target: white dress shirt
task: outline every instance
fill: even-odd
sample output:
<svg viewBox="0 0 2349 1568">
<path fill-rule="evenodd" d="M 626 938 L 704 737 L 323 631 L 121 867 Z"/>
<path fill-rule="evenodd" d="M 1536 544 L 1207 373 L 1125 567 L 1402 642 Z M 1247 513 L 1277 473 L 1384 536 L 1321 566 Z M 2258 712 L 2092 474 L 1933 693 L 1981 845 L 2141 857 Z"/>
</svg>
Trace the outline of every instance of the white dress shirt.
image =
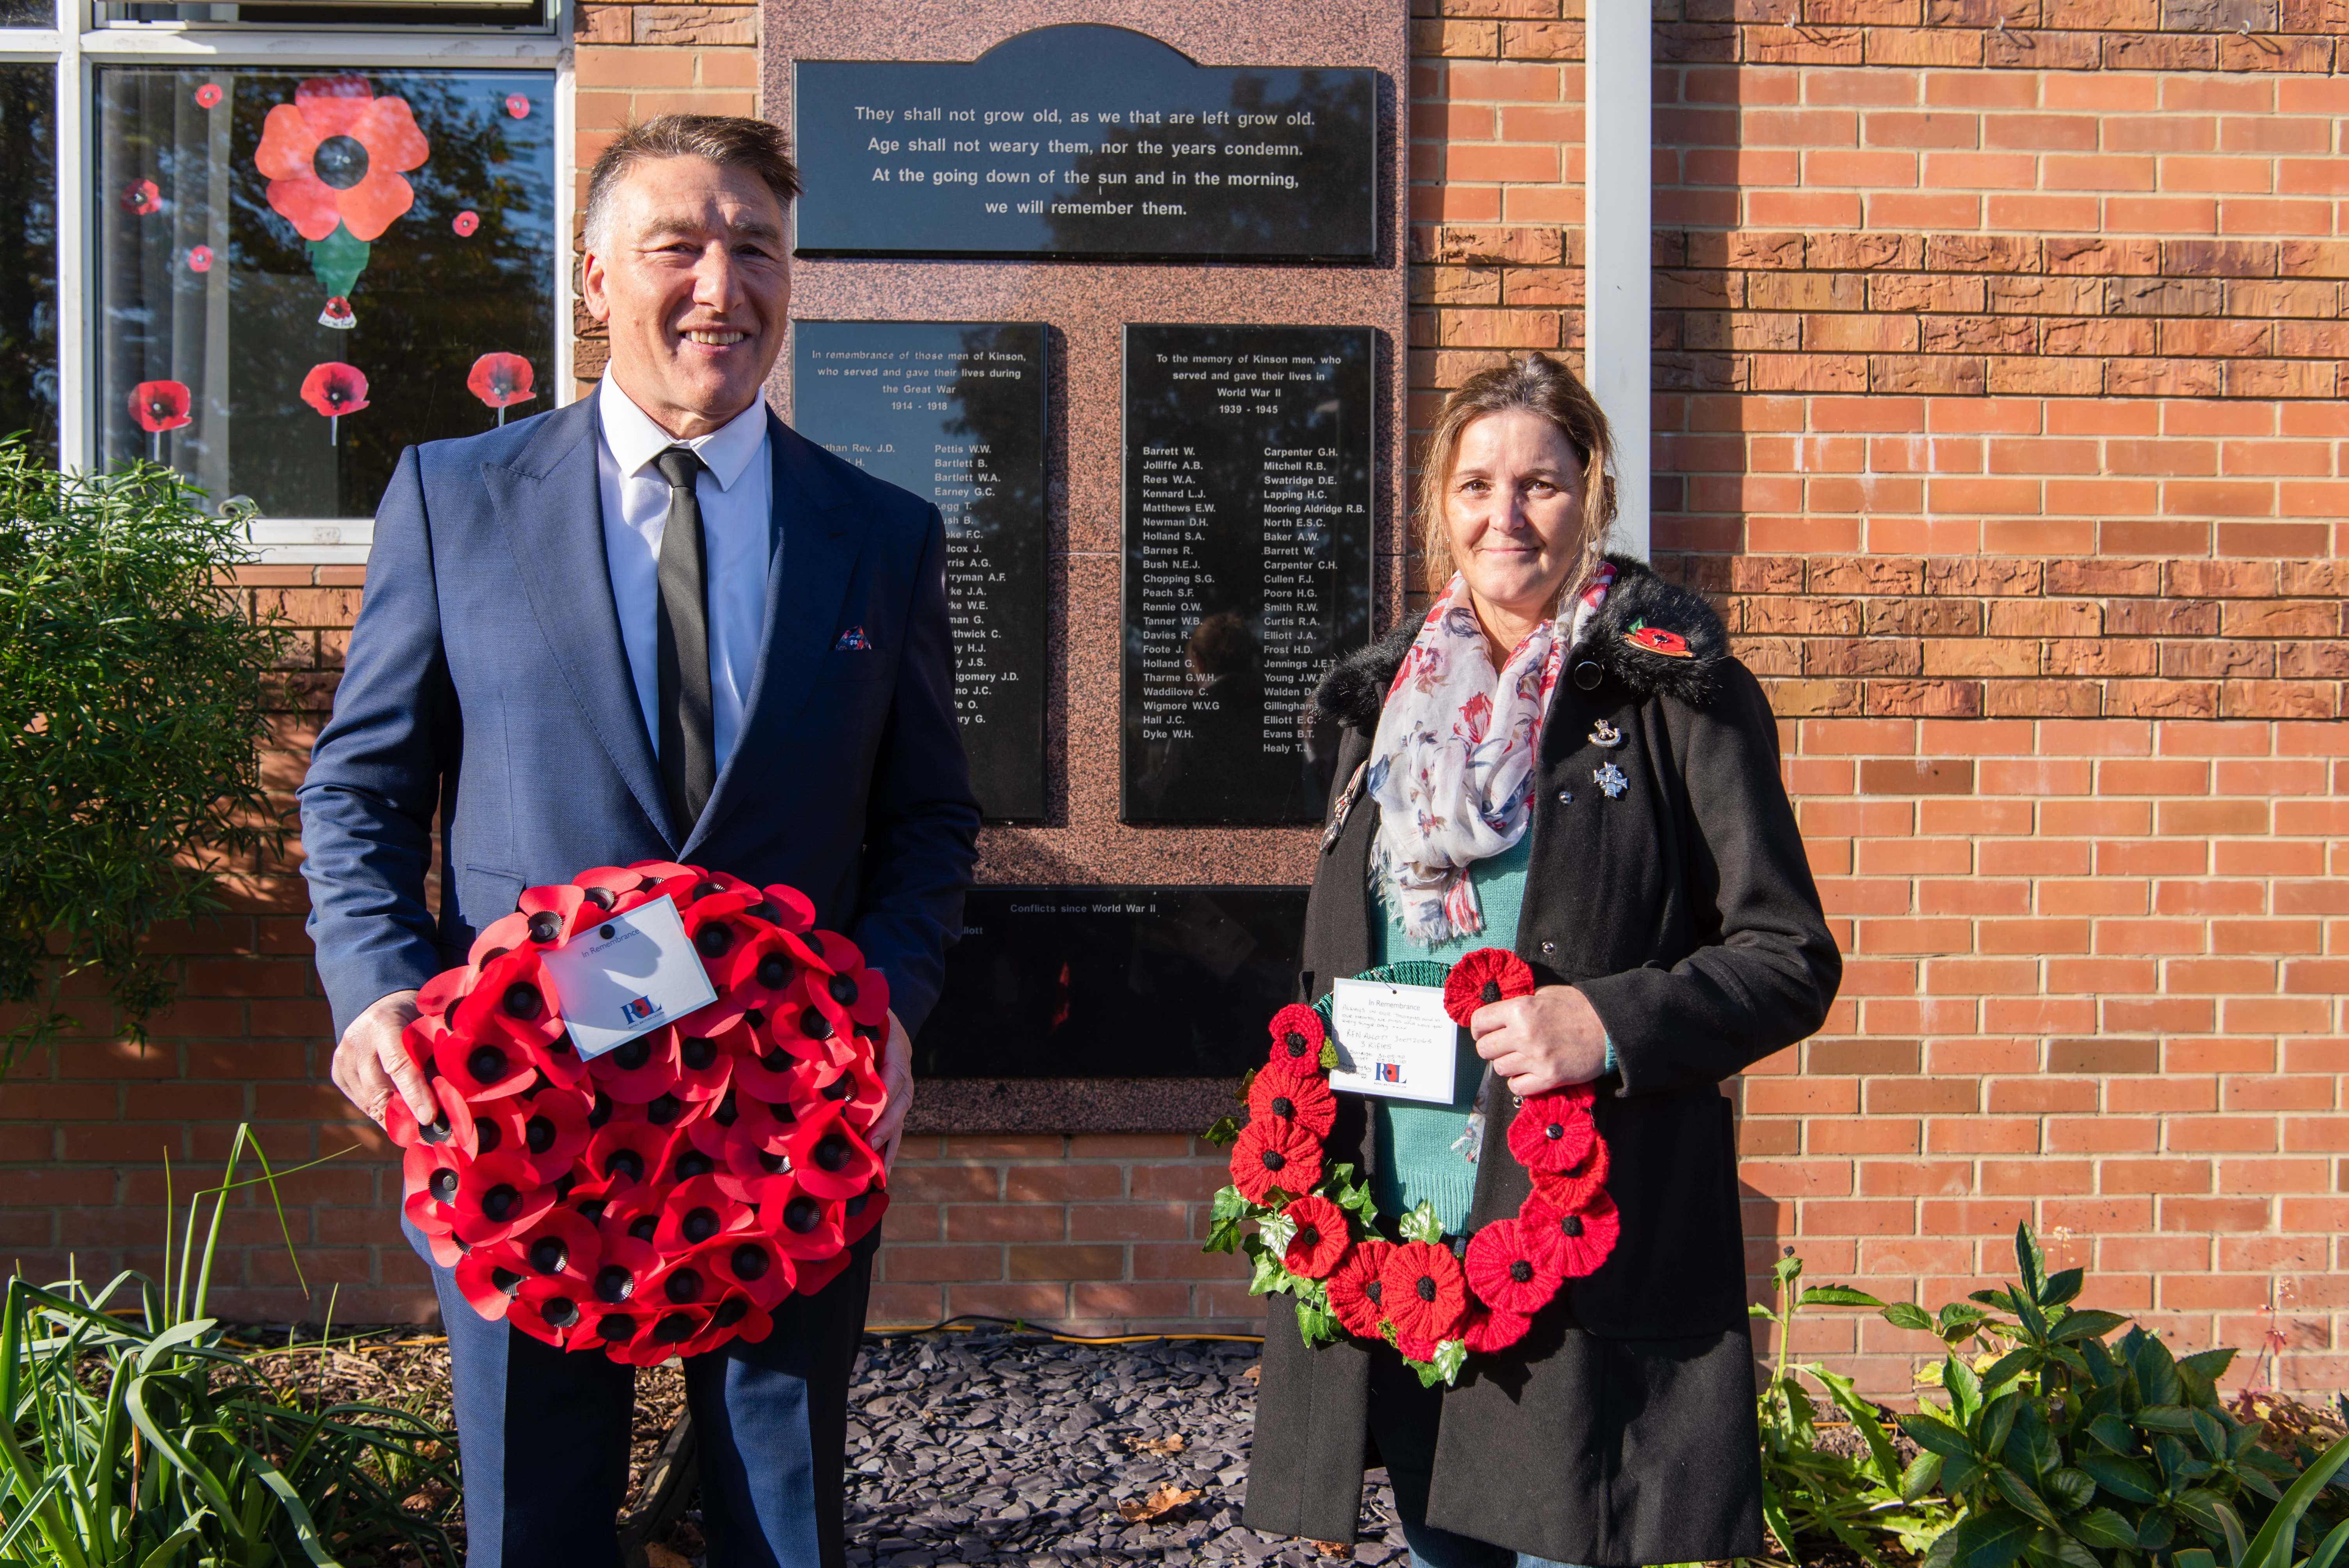
<svg viewBox="0 0 2349 1568">
<path fill-rule="evenodd" d="M 598 459 L 605 550 L 624 644 L 646 728 L 657 757 L 661 731 L 656 643 L 658 563 L 670 489 L 653 461 L 668 447 L 684 444 L 705 464 L 695 488 L 702 516 L 715 764 L 722 770 L 740 735 L 764 627 L 771 545 L 771 459 L 763 398 L 709 436 L 679 443 L 636 407 L 606 373 L 598 390 L 601 434 Z"/>
</svg>

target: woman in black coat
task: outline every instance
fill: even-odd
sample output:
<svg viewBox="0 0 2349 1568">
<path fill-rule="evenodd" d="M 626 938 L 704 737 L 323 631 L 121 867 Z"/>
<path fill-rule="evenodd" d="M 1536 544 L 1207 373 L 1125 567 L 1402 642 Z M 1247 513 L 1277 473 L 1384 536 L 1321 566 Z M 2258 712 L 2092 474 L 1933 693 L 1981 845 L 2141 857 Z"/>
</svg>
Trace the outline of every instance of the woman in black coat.
<svg viewBox="0 0 2349 1568">
<path fill-rule="evenodd" d="M 1478 1010 L 1465 1083 L 1484 1082 L 1484 1110 L 1463 1117 L 1460 1236 L 1517 1213 L 1530 1180 L 1507 1146 L 1508 1099 L 1590 1082 L 1621 1229 L 1607 1261 L 1565 1288 L 1513 1347 L 1471 1357 L 1454 1387 L 1423 1388 L 1392 1348 L 1350 1338 L 1309 1349 L 1285 1297 L 1272 1298 L 1245 1519 L 1260 1531 L 1350 1542 L 1366 1465 L 1387 1465 L 1416 1563 L 1437 1568 L 1570 1563 L 1619 1568 L 1760 1553 L 1759 1461 L 1732 1111 L 1719 1083 L 1818 1027 L 1841 975 L 1780 774 L 1775 719 L 1705 603 L 1598 545 L 1612 511 L 1604 415 L 1568 371 L 1537 355 L 1477 376 L 1449 398 L 1430 444 L 1418 519 L 1437 607 L 1331 671 L 1316 700 L 1343 738 L 1302 957 L 1301 996 L 1410 953 L 1402 939 L 1510 947 L 1531 966 L 1539 989 Z M 1485 795 L 1447 810 L 1454 781 L 1437 754 L 1468 666 L 1495 686 L 1496 703 L 1540 690 L 1519 766 L 1482 774 Z M 1363 1166 L 1431 1159 L 1386 1103 L 1342 1093 L 1329 1158 Z M 1484 736 L 1473 695 L 1454 732 Z"/>
</svg>

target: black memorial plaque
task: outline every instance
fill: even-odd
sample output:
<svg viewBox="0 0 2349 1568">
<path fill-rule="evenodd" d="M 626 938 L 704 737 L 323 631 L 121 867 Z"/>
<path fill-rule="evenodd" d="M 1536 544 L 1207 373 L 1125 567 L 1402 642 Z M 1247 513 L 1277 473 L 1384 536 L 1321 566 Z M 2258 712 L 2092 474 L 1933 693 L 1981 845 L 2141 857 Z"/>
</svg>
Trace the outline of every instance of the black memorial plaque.
<svg viewBox="0 0 2349 1568">
<path fill-rule="evenodd" d="M 1231 259 L 1340 262 L 1376 258 L 1377 74 L 1371 70 L 1199 67 L 1165 44 L 1122 27 L 1069 24 L 1016 35 L 972 63 L 798 61 L 793 71 L 794 148 L 809 179 L 796 207 L 796 252 L 806 256 L 1010 256 L 1043 259 Z"/>
<path fill-rule="evenodd" d="M 947 537 L 946 571 L 957 665 L 955 700 L 975 790 L 989 820 L 1034 820 L 1043 817 L 1046 587 L 1045 445 L 1047 382 L 1046 330 L 1040 324 L 800 321 L 793 326 L 793 426 L 800 433 L 868 471 L 939 506 Z"/>
<path fill-rule="evenodd" d="M 963 937 L 947 950 L 942 996 L 915 1044 L 916 1078 L 1185 1078 L 1236 1076 L 1263 1058 L 1268 1020 L 1292 997 L 1309 890 L 1290 887 L 982 887 L 966 894 Z"/>
<path fill-rule="evenodd" d="M 1328 740 L 1309 723 L 1312 691 L 1332 660 L 1367 643 L 1371 631 L 1374 333 L 1360 327 L 1130 325 L 1124 329 L 1123 820 L 1134 824 L 1318 822 L 1325 799 Z"/>
</svg>

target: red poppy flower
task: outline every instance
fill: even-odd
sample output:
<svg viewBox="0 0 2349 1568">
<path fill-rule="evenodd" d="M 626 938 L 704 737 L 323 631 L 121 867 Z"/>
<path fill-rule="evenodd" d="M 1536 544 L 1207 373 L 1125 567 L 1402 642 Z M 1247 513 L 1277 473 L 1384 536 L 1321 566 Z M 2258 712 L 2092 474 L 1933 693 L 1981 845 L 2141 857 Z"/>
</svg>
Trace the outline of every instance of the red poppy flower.
<svg viewBox="0 0 2349 1568">
<path fill-rule="evenodd" d="M 1536 988 L 1535 978 L 1527 964 L 1516 954 L 1500 948 L 1481 948 L 1464 956 L 1454 965 L 1444 983 L 1444 1010 L 1459 1026 L 1467 1027 L 1477 1008 L 1505 999 L 1532 995 Z"/>
<path fill-rule="evenodd" d="M 197 88 L 193 98 L 199 106 L 207 109 L 214 108 L 222 101 L 223 95 L 222 89 L 216 84 L 207 83 Z"/>
<path fill-rule="evenodd" d="M 543 949 L 567 942 L 591 923 L 590 917 L 601 913 L 586 903 L 584 890 L 565 883 L 527 888 L 520 894 L 516 914 L 521 917 L 522 935 Z"/>
<path fill-rule="evenodd" d="M 843 1034 L 853 1023 L 876 1026 L 886 1019 L 889 1003 L 889 985 L 885 974 L 866 968 L 861 950 L 848 939 L 828 930 L 812 933 L 822 965 L 830 976 L 818 985 L 811 977 L 809 990 L 813 999 L 832 1016 Z"/>
<path fill-rule="evenodd" d="M 1684 636 L 1659 628 L 1642 626 L 1625 634 L 1624 641 L 1633 646 L 1661 655 L 1679 658 L 1692 657 Z"/>
<path fill-rule="evenodd" d="M 534 398 L 533 369 L 528 360 L 512 353 L 494 352 L 481 355 L 474 363 L 467 378 L 467 387 L 481 402 L 498 411 L 502 425 L 505 407 Z"/>
<path fill-rule="evenodd" d="M 680 1348 L 680 1355 L 704 1354 L 735 1339 L 752 1344 L 763 1341 L 772 1330 L 771 1312 L 744 1291 L 733 1289 L 727 1291 L 711 1311 L 708 1328 L 696 1340 Z"/>
<path fill-rule="evenodd" d="M 803 934 L 814 929 L 815 911 L 812 901 L 798 890 L 784 884 L 769 884 L 761 890 L 765 895 L 762 903 L 750 906 L 748 912 L 793 934 Z"/>
<path fill-rule="evenodd" d="M 1293 1123 L 1269 1119 L 1248 1123 L 1234 1144 L 1230 1163 L 1233 1184 L 1254 1203 L 1268 1203 L 1268 1194 L 1275 1189 L 1292 1196 L 1308 1192 L 1322 1179 L 1323 1152 L 1320 1141 Z"/>
<path fill-rule="evenodd" d="M 532 106 L 526 95 L 516 93 L 508 96 L 505 101 L 505 108 L 510 116 L 518 120 L 526 118 Z"/>
<path fill-rule="evenodd" d="M 512 1106 L 521 1152 L 544 1181 L 554 1182 L 570 1172 L 588 1146 L 593 1130 L 587 1125 L 588 1108 L 580 1095 L 558 1086 L 550 1086 L 538 1093 L 494 1103 Z"/>
<path fill-rule="evenodd" d="M 839 1104 L 826 1101 L 804 1113 L 786 1140 L 785 1150 L 790 1169 L 802 1189 L 815 1197 L 843 1202 L 864 1193 L 882 1172 L 878 1156 L 844 1123 Z"/>
<path fill-rule="evenodd" d="M 191 424 L 190 388 L 174 379 L 140 382 L 131 391 L 129 400 L 129 413 L 143 430 L 155 434 Z"/>
<path fill-rule="evenodd" d="M 847 1200 L 842 1206 L 843 1245 L 852 1245 L 877 1228 L 889 1205 L 889 1197 L 885 1189 L 877 1185 L 866 1192 Z"/>
<path fill-rule="evenodd" d="M 1251 1083 L 1247 1101 L 1251 1119 L 1277 1118 L 1288 1120 L 1316 1138 L 1327 1139 L 1335 1125 L 1336 1101 L 1325 1079 L 1319 1073 L 1300 1074 L 1278 1065 L 1269 1065 L 1259 1070 Z"/>
<path fill-rule="evenodd" d="M 566 1337 L 565 1347 L 576 1351 L 601 1349 L 613 1359 L 624 1359 L 626 1348 L 643 1334 L 649 1320 L 644 1313 L 616 1308 L 597 1302 L 584 1305 L 584 1321 Z"/>
<path fill-rule="evenodd" d="M 159 189 L 152 180 L 140 179 L 127 184 L 119 194 L 119 202 L 126 212 L 143 217 L 159 212 L 163 209 Z"/>
<path fill-rule="evenodd" d="M 698 1103 L 714 1102 L 722 1098 L 729 1085 L 737 1058 L 724 1046 L 721 1039 L 680 1026 L 675 1030 L 677 1070 L 673 1091 L 679 1099 Z"/>
<path fill-rule="evenodd" d="M 602 913 L 623 913 L 646 900 L 646 879 L 639 873 L 624 867 L 605 866 L 585 870 L 572 880 L 589 903 Z"/>
<path fill-rule="evenodd" d="M 599 1305 L 643 1307 L 651 1305 L 649 1297 L 640 1298 L 647 1282 L 662 1269 L 665 1261 L 651 1243 L 623 1233 L 614 1233 L 599 1230 L 596 1264 L 589 1277 L 588 1292 Z"/>
<path fill-rule="evenodd" d="M 1284 1216 L 1295 1222 L 1295 1231 L 1283 1253 L 1283 1264 L 1291 1273 L 1306 1278 L 1323 1278 L 1338 1266 L 1351 1244 L 1345 1213 L 1334 1202 L 1316 1194 L 1296 1198 L 1283 1210 Z"/>
<path fill-rule="evenodd" d="M 1464 1261 L 1465 1275 L 1477 1298 L 1490 1306 L 1530 1317 L 1550 1303 L 1564 1279 L 1558 1251 L 1546 1232 L 1537 1232 L 1510 1218 L 1483 1226 L 1469 1242 Z"/>
<path fill-rule="evenodd" d="M 531 1227 L 516 1235 L 510 1243 L 521 1261 L 525 1275 L 534 1281 L 562 1281 L 576 1295 L 585 1295 L 590 1288 L 601 1258 L 601 1239 L 595 1225 L 575 1212 L 557 1205 L 545 1212 Z"/>
<path fill-rule="evenodd" d="M 742 1024 L 720 1037 L 730 1041 L 747 1037 L 757 1054 L 747 1052 L 734 1057 L 732 1085 L 756 1099 L 774 1105 L 793 1106 L 812 1101 L 828 1077 L 838 1072 L 820 1059 L 809 1060 L 792 1053 L 784 1044 L 770 1044 Z"/>
<path fill-rule="evenodd" d="M 463 210 L 455 215 L 451 226 L 455 233 L 460 237 L 470 237 L 478 230 L 480 222 L 478 214 L 471 210 Z"/>
<path fill-rule="evenodd" d="M 455 1238 L 453 1233 L 436 1234 L 427 1232 L 428 1248 L 432 1262 L 444 1269 L 453 1269 L 458 1262 L 466 1255 L 468 1249 Z"/>
<path fill-rule="evenodd" d="M 445 1027 L 452 1021 L 455 1005 L 471 991 L 478 975 L 471 967 L 456 967 L 442 972 L 426 982 L 419 990 L 417 1004 L 420 1014 Z"/>
<path fill-rule="evenodd" d="M 1268 1025 L 1272 1040 L 1271 1063 L 1300 1071 L 1319 1072 L 1320 1053 L 1327 1036 L 1319 1015 L 1313 1007 L 1294 1004 L 1281 1007 Z"/>
<path fill-rule="evenodd" d="M 590 1059 L 588 1067 L 590 1079 L 616 1102 L 637 1105 L 648 1104 L 674 1089 L 680 1067 L 676 1028 L 665 1026 L 636 1037 Z"/>
<path fill-rule="evenodd" d="M 543 1343 L 567 1347 L 572 1335 L 585 1326 L 592 1303 L 584 1303 L 575 1285 L 567 1281 L 545 1281 L 526 1276 L 506 1312 L 506 1322 Z"/>
<path fill-rule="evenodd" d="M 820 1263 L 840 1252 L 844 1245 L 840 1203 L 820 1198 L 801 1189 L 793 1177 L 770 1182 L 759 1209 L 761 1227 L 786 1254 L 802 1263 Z"/>
<path fill-rule="evenodd" d="M 307 241 L 324 241 L 341 224 L 358 241 L 373 242 L 414 203 L 413 190 L 401 174 L 426 162 L 430 150 L 406 101 L 397 97 L 376 98 L 364 77 L 349 74 L 303 80 L 292 102 L 270 108 L 254 162 L 269 181 L 267 202 Z"/>
<path fill-rule="evenodd" d="M 886 1104 L 886 1089 L 869 1055 L 860 1054 L 824 1078 L 819 1094 L 822 1099 L 839 1102 L 846 1125 L 861 1135 L 873 1125 Z"/>
<path fill-rule="evenodd" d="M 1520 1314 L 1478 1305 L 1471 1308 L 1461 1334 L 1465 1348 L 1474 1354 L 1488 1354 L 1506 1349 L 1518 1342 L 1531 1328 L 1533 1318 Z"/>
<path fill-rule="evenodd" d="M 1610 1253 L 1619 1235 L 1619 1215 L 1611 1199 L 1602 1191 L 1595 1194 L 1584 1208 L 1571 1212 L 1554 1211 L 1534 1198 L 1522 1207 L 1518 1222 L 1548 1238 L 1550 1245 L 1557 1251 L 1559 1269 L 1567 1279 L 1584 1277 L 1594 1272 Z"/>
<path fill-rule="evenodd" d="M 453 1204 L 461 1178 L 460 1174 L 460 1156 L 447 1143 L 437 1147 L 419 1143 L 409 1146 L 403 1155 L 403 1212 L 429 1235 L 449 1234 L 454 1228 L 455 1215 Z"/>
<path fill-rule="evenodd" d="M 1382 1269 L 1392 1244 L 1375 1237 L 1356 1243 L 1325 1281 L 1325 1290 L 1332 1312 L 1350 1333 L 1363 1338 L 1378 1340 L 1382 1315 Z"/>
<path fill-rule="evenodd" d="M 208 273 L 214 259 L 214 253 L 209 246 L 200 244 L 191 247 L 187 253 L 186 262 L 191 271 L 200 273 Z"/>
<path fill-rule="evenodd" d="M 510 1265 L 512 1261 L 493 1258 L 490 1249 L 481 1248 L 461 1257 L 451 1268 L 454 1282 L 466 1300 L 485 1321 L 503 1320 L 524 1280 L 521 1271 Z"/>
<path fill-rule="evenodd" d="M 1609 1147 L 1603 1137 L 1593 1137 L 1589 1152 L 1578 1163 L 1562 1171 L 1531 1171 L 1533 1192 L 1551 1208 L 1562 1212 L 1582 1209 L 1603 1187 L 1610 1168 Z"/>
<path fill-rule="evenodd" d="M 406 1149 L 415 1146 L 444 1147 L 467 1159 L 478 1150 L 471 1109 L 460 1090 L 444 1078 L 435 1078 L 429 1084 L 440 1109 L 431 1122 L 419 1127 L 403 1095 L 394 1093 L 385 1106 L 384 1126 L 387 1136 L 395 1146 Z"/>
<path fill-rule="evenodd" d="M 753 1233 L 721 1237 L 705 1249 L 707 1265 L 730 1291 L 743 1294 L 761 1307 L 771 1308 L 792 1294 L 796 1277 L 792 1261 L 769 1238 Z"/>
<path fill-rule="evenodd" d="M 517 945 L 508 948 L 484 947 L 477 980 L 454 1015 L 452 1026 L 478 1041 L 510 1043 L 526 1054 L 541 1054 L 565 1032 L 538 951 L 521 937 L 516 924 Z"/>
<path fill-rule="evenodd" d="M 756 1029 L 790 1009 L 793 1028 L 788 1031 L 777 1025 L 776 1041 L 799 1054 L 823 1054 L 792 1043 L 809 1037 L 796 1029 L 798 1013 L 808 1005 L 804 999 L 792 1003 L 802 965 L 812 962 L 814 955 L 799 937 L 777 928 L 758 932 L 750 940 L 735 944 L 721 959 L 707 964 L 719 998 L 704 1010 L 701 1026 L 714 1034 L 746 1020 Z M 828 1025 L 823 1034 L 813 1037 L 820 1041 L 830 1034 Z"/>
<path fill-rule="evenodd" d="M 686 1354 L 692 1342 L 699 1338 L 708 1327 L 710 1314 L 709 1306 L 664 1306 L 657 1298 L 648 1304 L 652 1316 L 649 1328 L 626 1358 L 639 1366 L 656 1366 L 672 1357 Z"/>
<path fill-rule="evenodd" d="M 312 366 L 299 389 L 302 399 L 330 422 L 330 440 L 334 439 L 339 418 L 367 408 L 367 377 L 356 367 L 341 362 L 325 362 Z"/>
<path fill-rule="evenodd" d="M 516 1154 L 500 1152 L 477 1157 L 461 1169 L 455 1200 L 454 1234 L 475 1248 L 514 1236 L 527 1229 L 554 1205 L 553 1187 L 540 1182 L 528 1162 Z"/>
<path fill-rule="evenodd" d="M 655 1233 L 654 1245 L 665 1256 L 678 1256 L 727 1233 L 750 1227 L 756 1216 L 725 1196 L 712 1178 L 704 1174 L 678 1183 L 662 1197 L 660 1218 Z"/>
<path fill-rule="evenodd" d="M 1402 1336 L 1440 1341 L 1456 1335 L 1467 1304 L 1465 1284 L 1459 1262 L 1444 1245 L 1414 1241 L 1397 1244 L 1387 1253 L 1381 1271 L 1381 1302 L 1385 1315 Z"/>
<path fill-rule="evenodd" d="M 468 950 L 467 963 L 477 970 L 525 944 L 529 938 L 528 918 L 518 911 L 498 918 L 479 931 Z"/>
<path fill-rule="evenodd" d="M 433 1059 L 439 1070 L 467 1099 L 477 1102 L 515 1095 L 531 1086 L 536 1072 L 526 1051 L 512 1042 L 497 1038 L 471 1039 L 463 1029 L 442 1032 L 435 1045 Z"/>
<path fill-rule="evenodd" d="M 622 1119 L 616 1115 L 591 1135 L 585 1160 L 592 1178 L 608 1178 L 639 1184 L 658 1180 L 667 1165 L 671 1130 L 636 1119 Z"/>
<path fill-rule="evenodd" d="M 1508 1131 L 1508 1145 L 1514 1156 L 1530 1171 L 1566 1171 L 1583 1162 L 1598 1137 L 1588 1095 L 1578 1097 L 1568 1092 L 1554 1092 L 1527 1098 L 1520 1105 Z"/>
</svg>

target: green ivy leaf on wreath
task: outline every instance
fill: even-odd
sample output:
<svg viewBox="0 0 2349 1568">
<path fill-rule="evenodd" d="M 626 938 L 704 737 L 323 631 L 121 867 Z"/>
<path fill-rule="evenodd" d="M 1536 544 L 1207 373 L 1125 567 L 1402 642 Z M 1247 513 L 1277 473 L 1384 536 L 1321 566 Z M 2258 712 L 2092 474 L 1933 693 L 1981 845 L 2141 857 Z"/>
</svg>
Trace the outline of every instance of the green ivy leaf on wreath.
<svg viewBox="0 0 2349 1568">
<path fill-rule="evenodd" d="M 1202 1134 L 1203 1140 L 1216 1147 L 1226 1147 L 1235 1142 L 1243 1126 L 1237 1116 L 1226 1115 L 1216 1121 Z"/>
<path fill-rule="evenodd" d="M 1443 1228 L 1436 1216 L 1431 1201 L 1423 1201 L 1410 1212 L 1400 1219 L 1398 1228 L 1402 1241 L 1440 1243 L 1443 1238 Z"/>
</svg>

